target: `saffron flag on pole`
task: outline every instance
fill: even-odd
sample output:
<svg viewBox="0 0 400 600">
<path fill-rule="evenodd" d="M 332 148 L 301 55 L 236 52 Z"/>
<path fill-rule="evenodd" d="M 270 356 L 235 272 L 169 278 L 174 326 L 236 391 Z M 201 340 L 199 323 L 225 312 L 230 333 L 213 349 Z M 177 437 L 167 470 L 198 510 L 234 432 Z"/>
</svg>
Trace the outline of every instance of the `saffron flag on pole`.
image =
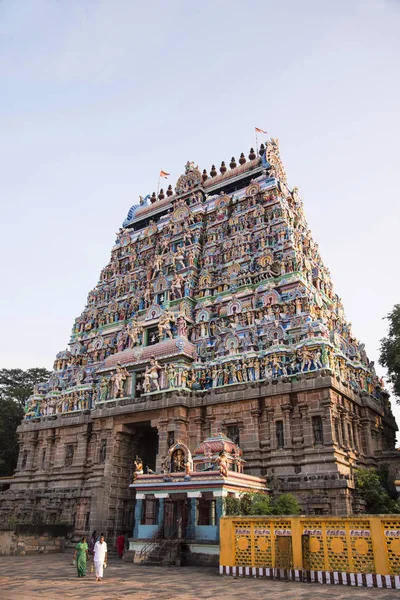
<svg viewBox="0 0 400 600">
<path fill-rule="evenodd" d="M 162 170 L 161 169 L 159 177 L 168 178 L 168 176 L 171 174 L 167 172 L 166 172 Z"/>
<path fill-rule="evenodd" d="M 255 126 L 255 131 L 259 133 L 268 134 L 268 132 L 256 127 Z"/>
</svg>

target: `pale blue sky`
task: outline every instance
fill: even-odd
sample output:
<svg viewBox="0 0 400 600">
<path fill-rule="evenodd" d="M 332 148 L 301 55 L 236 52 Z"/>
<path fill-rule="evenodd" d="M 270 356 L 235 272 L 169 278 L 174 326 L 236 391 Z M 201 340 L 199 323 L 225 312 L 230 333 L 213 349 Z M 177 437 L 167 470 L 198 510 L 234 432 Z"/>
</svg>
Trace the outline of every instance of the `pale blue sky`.
<svg viewBox="0 0 400 600">
<path fill-rule="evenodd" d="M 400 298 L 399 263 L 400 212 L 398 187 L 400 78 L 400 2 L 393 0 L 321 0 L 243 1 L 161 2 L 65 0 L 0 0 L 0 121 L 1 275 L 1 367 L 51 366 L 56 352 L 66 347 L 74 318 L 82 312 L 88 291 L 96 284 L 101 268 L 107 263 L 116 232 L 137 197 L 155 191 L 160 168 L 170 172 L 173 185 L 188 159 L 207 169 L 249 150 L 254 143 L 254 125 L 279 138 L 290 185 L 299 186 L 309 223 L 356 335 L 365 342 L 370 358 L 377 361 L 379 341 L 386 331 L 385 315 Z"/>
</svg>

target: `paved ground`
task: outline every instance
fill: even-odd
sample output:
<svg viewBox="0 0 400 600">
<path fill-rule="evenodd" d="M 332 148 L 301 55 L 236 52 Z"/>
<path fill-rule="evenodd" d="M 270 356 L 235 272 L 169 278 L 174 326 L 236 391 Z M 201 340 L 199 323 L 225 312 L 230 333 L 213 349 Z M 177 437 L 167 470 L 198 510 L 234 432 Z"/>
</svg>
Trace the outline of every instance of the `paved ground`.
<svg viewBox="0 0 400 600">
<path fill-rule="evenodd" d="M 310 600 L 355 600 L 363 598 L 382 600 L 392 600 L 400 598 L 397 590 L 360 589 L 349 588 L 342 586 L 330 586 L 251 579 L 235 579 L 231 577 L 220 577 L 215 569 L 195 568 L 180 568 L 142 567 L 112 559 L 104 573 L 104 581 L 96 582 L 94 574 L 89 573 L 84 579 L 76 578 L 76 569 L 71 565 L 71 554 L 61 554 L 19 557 L 0 557 L 0 600 L 29 600 L 33 599 L 52 600 L 97 598 L 101 600 L 125 600 L 130 597 L 136 600 L 195 600 L 199 599 L 216 600 L 261 600 L 265 598 L 269 600 Z"/>
</svg>

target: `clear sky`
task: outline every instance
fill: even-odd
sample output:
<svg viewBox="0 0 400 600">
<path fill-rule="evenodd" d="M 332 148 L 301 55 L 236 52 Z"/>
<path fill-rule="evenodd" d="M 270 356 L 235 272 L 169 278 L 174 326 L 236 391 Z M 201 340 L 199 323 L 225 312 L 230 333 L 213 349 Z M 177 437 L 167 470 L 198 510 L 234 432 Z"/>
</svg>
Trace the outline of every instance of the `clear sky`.
<svg viewBox="0 0 400 600">
<path fill-rule="evenodd" d="M 88 294 L 109 258 L 116 231 L 139 196 L 155 191 L 160 168 L 170 172 L 172 185 L 191 159 L 202 169 L 247 152 L 254 143 L 254 125 L 278 138 L 290 185 L 299 187 L 309 223 L 356 336 L 365 342 L 370 359 L 377 361 L 380 340 L 388 328 L 383 318 L 400 299 L 399 257 L 400 207 L 398 186 L 400 79 L 400 0 L 303 0 L 205 1 L 193 3 L 180 1 L 90 0 L 0 0 L 0 70 L 1 326 L 0 367 L 51 367 L 56 353 L 67 346 L 74 318 L 82 312 Z"/>
</svg>

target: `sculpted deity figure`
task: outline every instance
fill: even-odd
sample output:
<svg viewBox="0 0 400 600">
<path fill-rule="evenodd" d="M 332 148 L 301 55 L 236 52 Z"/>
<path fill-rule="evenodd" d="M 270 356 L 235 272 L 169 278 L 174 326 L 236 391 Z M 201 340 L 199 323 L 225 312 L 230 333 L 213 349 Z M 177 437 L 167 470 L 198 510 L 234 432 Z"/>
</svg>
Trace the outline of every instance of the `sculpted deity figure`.
<svg viewBox="0 0 400 600">
<path fill-rule="evenodd" d="M 173 267 L 177 270 L 179 266 L 181 269 L 185 269 L 186 267 L 184 260 L 184 252 L 182 248 L 178 247 L 176 252 L 172 256 L 172 263 Z"/>
<path fill-rule="evenodd" d="M 143 463 L 141 458 L 137 457 L 136 458 L 134 461 L 134 470 L 133 481 L 135 481 L 137 479 L 138 475 L 143 475 Z"/>
<path fill-rule="evenodd" d="M 204 322 L 204 317 L 203 315 L 200 324 L 200 337 L 203 338 L 207 337 L 207 325 L 205 321 Z"/>
<path fill-rule="evenodd" d="M 109 389 L 109 383 L 108 379 L 104 376 L 101 378 L 100 385 L 100 402 L 103 402 L 107 400 L 108 393 Z"/>
<path fill-rule="evenodd" d="M 188 387 L 188 380 L 189 374 L 188 370 L 184 368 L 181 372 L 181 378 L 180 376 L 181 382 L 181 387 Z"/>
<path fill-rule="evenodd" d="M 124 383 L 128 376 L 128 371 L 118 363 L 116 368 L 116 372 L 112 377 L 114 384 L 114 398 L 124 397 Z"/>
<path fill-rule="evenodd" d="M 177 375 L 176 370 L 172 364 L 169 364 L 166 369 L 166 374 L 167 378 L 168 388 L 172 388 L 176 387 L 176 377 Z"/>
<path fill-rule="evenodd" d="M 185 456 L 183 451 L 179 448 L 173 453 L 172 458 L 171 471 L 174 472 L 181 472 L 185 471 Z"/>
<path fill-rule="evenodd" d="M 301 363 L 301 371 L 308 370 L 310 369 L 312 363 L 312 359 L 313 357 L 310 351 L 307 347 L 302 348 L 301 356 L 302 360 Z"/>
<path fill-rule="evenodd" d="M 180 338 L 181 337 L 187 338 L 187 325 L 185 316 L 184 312 L 179 312 L 177 317 L 176 320 L 177 330 L 177 334 Z"/>
<path fill-rule="evenodd" d="M 316 349 L 313 354 L 313 358 L 312 358 L 314 365 L 316 369 L 321 369 L 323 365 L 322 366 L 321 358 L 322 354 L 320 349 Z"/>
<path fill-rule="evenodd" d="M 219 468 L 220 474 L 224 477 L 228 477 L 228 461 L 226 455 L 227 454 L 223 451 L 219 456 L 216 461 L 217 464 Z"/>
<path fill-rule="evenodd" d="M 163 261 L 163 257 L 161 254 L 157 254 L 154 258 L 154 269 L 152 277 L 153 280 L 160 272 L 162 272 Z"/>
<path fill-rule="evenodd" d="M 144 293 L 144 299 L 146 308 L 148 308 L 150 306 L 151 302 L 151 289 L 150 285 L 147 285 L 147 286 Z"/>
<path fill-rule="evenodd" d="M 195 259 L 195 255 L 193 251 L 194 250 L 190 250 L 188 256 L 189 266 L 192 267 L 194 266 Z"/>
<path fill-rule="evenodd" d="M 128 326 L 128 327 L 127 331 L 129 336 L 130 342 L 130 348 L 132 348 L 138 343 L 139 337 L 141 334 L 143 330 L 142 326 L 138 323 L 136 319 L 133 319 L 131 323 Z"/>
<path fill-rule="evenodd" d="M 167 311 L 161 315 L 158 325 L 159 334 L 160 342 L 166 334 L 171 340 L 173 337 L 171 327 L 171 321 L 175 323 L 175 314 L 171 311 Z"/>
<path fill-rule="evenodd" d="M 171 292 L 174 298 L 181 298 L 182 296 L 182 287 L 184 283 L 184 280 L 182 276 L 178 274 L 176 274 L 171 284 Z"/>
<path fill-rule="evenodd" d="M 155 387 L 156 391 L 160 391 L 159 378 L 159 370 L 161 370 L 161 367 L 157 361 L 154 356 L 151 359 L 150 363 L 147 367 L 145 371 L 144 376 L 143 387 L 146 394 L 151 392 L 152 383 Z"/>
<path fill-rule="evenodd" d="M 211 369 L 212 385 L 212 387 L 216 387 L 218 384 L 218 371 L 216 366 L 214 364 Z"/>
</svg>

